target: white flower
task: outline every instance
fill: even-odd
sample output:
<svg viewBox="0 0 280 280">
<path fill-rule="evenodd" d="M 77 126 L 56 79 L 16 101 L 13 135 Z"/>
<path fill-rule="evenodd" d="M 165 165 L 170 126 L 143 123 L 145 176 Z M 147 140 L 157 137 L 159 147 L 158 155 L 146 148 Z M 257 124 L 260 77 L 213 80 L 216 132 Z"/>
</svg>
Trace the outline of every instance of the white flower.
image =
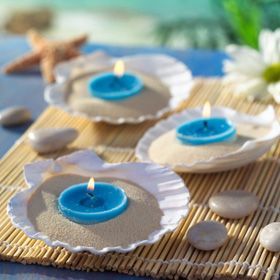
<svg viewBox="0 0 280 280">
<path fill-rule="evenodd" d="M 224 60 L 224 71 L 226 74 L 224 81 L 233 85 L 234 91 L 237 95 L 245 96 L 252 100 L 257 99 L 268 100 L 272 98 L 278 103 L 280 103 L 280 28 L 275 31 L 264 30 L 260 33 L 259 40 L 259 53 L 257 50 L 244 46 L 231 45 L 226 48 L 226 52 L 231 56 L 232 60 Z"/>
</svg>

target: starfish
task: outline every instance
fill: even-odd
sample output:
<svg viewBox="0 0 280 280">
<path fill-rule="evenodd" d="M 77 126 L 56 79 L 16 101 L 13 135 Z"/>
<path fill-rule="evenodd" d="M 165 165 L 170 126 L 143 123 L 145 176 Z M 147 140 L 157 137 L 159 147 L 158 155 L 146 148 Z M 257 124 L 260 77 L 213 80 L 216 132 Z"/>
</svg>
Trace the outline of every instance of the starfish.
<svg viewBox="0 0 280 280">
<path fill-rule="evenodd" d="M 27 32 L 27 37 L 30 44 L 32 48 L 32 51 L 18 58 L 7 65 L 3 69 L 6 74 L 8 74 L 24 70 L 40 64 L 42 74 L 45 81 L 51 83 L 55 81 L 55 79 L 53 71 L 56 64 L 63 61 L 68 60 L 75 57 L 80 55 L 78 48 L 87 41 L 87 36 L 83 35 L 72 39 L 67 41 L 52 41 L 48 40 L 42 36 L 35 30 L 31 30 Z"/>
</svg>

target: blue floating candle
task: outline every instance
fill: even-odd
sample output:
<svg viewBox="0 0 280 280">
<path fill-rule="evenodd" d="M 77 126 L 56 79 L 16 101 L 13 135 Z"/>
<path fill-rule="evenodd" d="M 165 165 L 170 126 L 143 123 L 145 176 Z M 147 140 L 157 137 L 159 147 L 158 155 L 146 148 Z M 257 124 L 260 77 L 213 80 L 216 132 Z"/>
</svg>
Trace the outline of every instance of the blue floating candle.
<svg viewBox="0 0 280 280">
<path fill-rule="evenodd" d="M 202 115 L 209 115 L 205 117 L 186 122 L 179 126 L 176 130 L 176 136 L 179 141 L 183 144 L 192 145 L 203 145 L 220 142 L 227 141 L 233 139 L 236 135 L 236 130 L 234 126 L 231 121 L 225 118 L 219 117 L 210 117 L 210 110 L 210 104 L 207 103 L 205 106 L 203 111 L 209 111 L 209 112 Z"/>
<path fill-rule="evenodd" d="M 135 95 L 141 92 L 143 85 L 142 81 L 135 75 L 131 73 L 124 73 L 124 63 L 120 60 L 115 63 L 114 73 L 108 72 L 97 75 L 92 78 L 89 82 L 88 87 L 89 91 L 93 97 L 95 97 L 107 100 L 116 101 L 126 99 Z"/>
<path fill-rule="evenodd" d="M 63 191 L 58 198 L 58 208 L 62 215 L 71 220 L 77 223 L 84 224 L 93 224 L 107 221 L 114 218 L 124 212 L 128 205 L 128 199 L 123 189 L 110 183 L 100 182 L 94 183 L 93 177 L 89 183 L 83 183 L 71 186 Z"/>
</svg>

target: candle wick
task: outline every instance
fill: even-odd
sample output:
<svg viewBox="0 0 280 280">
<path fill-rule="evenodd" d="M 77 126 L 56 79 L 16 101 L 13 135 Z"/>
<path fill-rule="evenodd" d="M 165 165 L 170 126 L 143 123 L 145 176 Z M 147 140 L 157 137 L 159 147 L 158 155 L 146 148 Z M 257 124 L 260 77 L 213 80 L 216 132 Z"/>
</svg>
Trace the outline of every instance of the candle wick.
<svg viewBox="0 0 280 280">
<path fill-rule="evenodd" d="M 110 87 L 114 89 L 116 84 L 118 83 L 118 77 L 114 75 L 113 78 L 110 83 Z"/>
<path fill-rule="evenodd" d="M 118 85 L 117 84 L 122 87 L 126 90 L 128 90 L 128 89 L 125 83 L 123 83 L 121 77 L 119 77 L 115 75 L 114 75 L 113 79 L 110 84 L 111 84 L 111 85 L 114 89 L 114 85 Z"/>
<path fill-rule="evenodd" d="M 208 128 L 208 123 L 205 119 L 205 121 L 203 121 L 204 127 L 207 128 Z"/>
<path fill-rule="evenodd" d="M 91 198 L 95 197 L 94 196 L 94 195 L 88 192 L 87 191 L 87 195 Z"/>
</svg>

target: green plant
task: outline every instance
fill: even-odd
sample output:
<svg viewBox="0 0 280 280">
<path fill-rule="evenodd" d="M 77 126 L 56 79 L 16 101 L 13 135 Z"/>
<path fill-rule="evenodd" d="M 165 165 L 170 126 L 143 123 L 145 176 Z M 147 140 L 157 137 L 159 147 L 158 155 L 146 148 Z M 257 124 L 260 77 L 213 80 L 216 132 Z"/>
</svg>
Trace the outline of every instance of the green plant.
<svg viewBox="0 0 280 280">
<path fill-rule="evenodd" d="M 219 2 L 223 9 L 225 14 L 224 20 L 228 21 L 229 27 L 236 36 L 237 42 L 248 45 L 252 47 L 257 48 L 258 44 L 258 36 L 260 31 L 262 27 L 262 13 L 260 7 L 260 3 L 255 0 L 220 0 Z"/>
<path fill-rule="evenodd" d="M 180 38 L 181 43 L 183 41 L 185 45 L 196 48 L 200 47 L 213 48 L 217 48 L 221 47 L 219 44 L 219 40 L 217 40 L 217 36 L 219 36 L 220 29 L 216 21 L 211 20 L 207 19 L 179 19 L 174 21 L 163 22 L 158 25 L 155 31 L 155 36 L 157 41 L 162 45 L 167 45 L 178 38 Z"/>
<path fill-rule="evenodd" d="M 160 22 L 155 31 L 157 41 L 163 45 L 167 45 L 177 38 L 184 42 L 186 47 L 222 48 L 226 45 L 231 43 L 248 45 L 254 48 L 258 48 L 258 39 L 259 33 L 262 29 L 267 28 L 273 30 L 280 27 L 280 0 L 211 0 L 213 7 L 214 17 L 206 18 L 197 17 L 193 18 L 183 18 L 165 22 Z"/>
</svg>

